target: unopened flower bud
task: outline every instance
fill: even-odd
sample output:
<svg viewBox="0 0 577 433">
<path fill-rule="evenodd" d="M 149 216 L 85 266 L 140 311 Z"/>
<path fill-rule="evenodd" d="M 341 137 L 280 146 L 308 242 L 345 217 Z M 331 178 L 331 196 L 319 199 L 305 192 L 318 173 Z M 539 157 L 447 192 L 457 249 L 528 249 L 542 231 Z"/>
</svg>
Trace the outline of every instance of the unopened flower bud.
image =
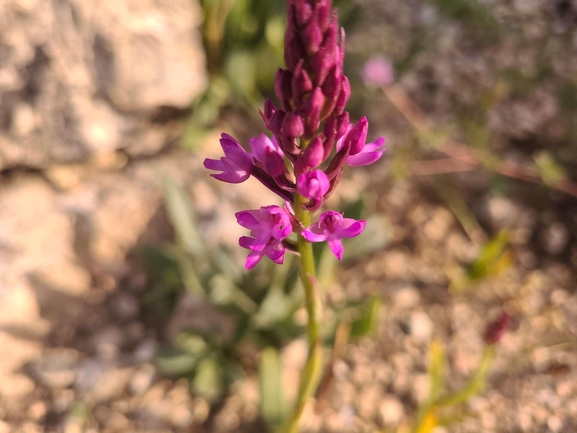
<svg viewBox="0 0 577 433">
<path fill-rule="evenodd" d="M 499 342 L 508 326 L 510 325 L 511 320 L 511 316 L 507 312 L 503 311 L 500 316 L 497 320 L 488 324 L 483 337 L 484 342 L 488 345 L 493 345 Z"/>
<path fill-rule="evenodd" d="M 288 70 L 294 70 L 298 63 L 300 59 L 304 59 L 306 55 L 306 51 L 300 39 L 296 33 L 290 34 L 288 30 L 287 31 L 285 42 L 285 47 L 284 58 L 286 66 Z"/>
<path fill-rule="evenodd" d="M 277 71 L 275 78 L 275 92 L 278 98 L 283 101 L 283 105 L 292 99 L 292 85 L 291 87 L 292 79 L 292 74 L 290 71 L 279 68 Z"/>
<path fill-rule="evenodd" d="M 312 54 L 316 53 L 319 49 L 323 40 L 323 34 L 318 22 L 318 7 L 313 14 L 313 17 L 309 20 L 307 25 L 301 33 L 303 42 L 308 53 Z"/>
<path fill-rule="evenodd" d="M 324 155 L 323 142 L 320 137 L 315 137 L 305 150 L 303 157 L 303 162 L 305 166 L 310 168 L 314 168 L 320 165 L 323 161 Z"/>
<path fill-rule="evenodd" d="M 297 138 L 303 135 L 304 131 L 304 123 L 302 115 L 296 112 L 292 112 L 286 116 L 283 122 L 282 128 L 282 132 L 289 137 Z"/>
<path fill-rule="evenodd" d="M 307 0 L 294 0 L 294 7 L 295 9 L 294 13 L 296 20 L 297 24 L 302 28 L 309 20 L 313 14 L 313 10 L 311 6 Z M 288 8 L 291 8 L 290 2 Z"/>
<path fill-rule="evenodd" d="M 310 198 L 317 200 L 321 200 L 322 198 L 327 192 L 330 186 L 329 180 L 324 172 L 320 170 L 313 170 L 313 171 L 302 174 L 297 178 L 297 190 L 303 197 Z"/>
<path fill-rule="evenodd" d="M 344 112 L 344 113 L 337 117 L 336 120 L 336 134 L 335 138 L 340 139 L 346 132 L 349 126 L 350 120 L 349 114 L 348 112 Z"/>
<path fill-rule="evenodd" d="M 335 110 L 337 114 L 342 114 L 344 111 L 351 94 L 351 89 L 349 80 L 346 76 L 342 76 L 341 89 L 334 111 Z"/>
<path fill-rule="evenodd" d="M 292 95 L 296 105 L 302 101 L 304 95 L 312 90 L 313 86 L 312 80 L 306 70 L 303 69 L 304 59 L 301 59 L 298 64 L 294 72 L 292 80 Z"/>
<path fill-rule="evenodd" d="M 259 113 L 264 122 L 267 129 L 271 130 L 271 126 L 270 124 L 272 116 L 276 110 L 276 108 L 272 102 L 268 97 L 265 101 L 264 106 L 264 113 L 259 109 Z"/>
<path fill-rule="evenodd" d="M 276 110 L 276 108 L 270 98 L 266 98 L 264 105 L 264 114 L 266 119 L 270 120 L 272 116 Z"/>
<path fill-rule="evenodd" d="M 249 144 L 252 150 L 253 155 L 262 165 L 267 174 L 274 177 L 282 175 L 285 170 L 284 159 L 284 155 L 275 138 L 271 140 L 265 134 L 261 134 L 257 137 L 254 137 L 249 140 Z"/>
<path fill-rule="evenodd" d="M 363 116 L 348 133 L 344 141 L 344 147 L 349 149 L 349 155 L 355 155 L 359 153 L 363 148 L 365 144 L 368 130 L 368 123 L 367 118 Z"/>
<path fill-rule="evenodd" d="M 276 110 L 273 114 L 269 123 L 270 127 L 268 129 L 276 135 L 280 135 L 282 132 L 282 128 L 284 120 L 286 116 L 286 113 L 282 110 Z"/>
<path fill-rule="evenodd" d="M 323 34 L 327 30 L 330 23 L 331 13 L 331 6 L 330 1 L 322 1 L 317 3 L 315 7 L 315 11 L 317 18 L 318 25 L 320 29 Z"/>
<path fill-rule="evenodd" d="M 322 90 L 327 99 L 336 101 L 339 95 L 342 85 L 342 76 L 339 71 L 338 67 L 334 67 L 329 73 L 322 86 Z"/>
<path fill-rule="evenodd" d="M 307 123 L 318 123 L 320 118 L 320 114 L 323 107 L 325 103 L 325 98 L 320 88 L 316 87 L 304 103 L 302 109 Z M 312 132 L 313 134 L 316 130 L 316 127 Z"/>
<path fill-rule="evenodd" d="M 326 101 L 325 105 L 322 109 L 320 119 L 325 119 L 331 115 L 335 109 L 338 101 L 342 86 L 342 76 L 341 72 L 339 68 L 335 66 L 330 72 L 324 82 L 322 87 L 323 93 L 326 97 Z"/>
<path fill-rule="evenodd" d="M 335 13 L 325 34 L 324 40 L 318 52 L 311 57 L 310 61 L 315 80 L 315 84 L 322 86 L 329 72 L 335 65 L 342 71 L 342 64 L 338 64 L 340 56 L 339 57 L 339 52 L 338 33 L 339 35 L 338 19 Z"/>
</svg>

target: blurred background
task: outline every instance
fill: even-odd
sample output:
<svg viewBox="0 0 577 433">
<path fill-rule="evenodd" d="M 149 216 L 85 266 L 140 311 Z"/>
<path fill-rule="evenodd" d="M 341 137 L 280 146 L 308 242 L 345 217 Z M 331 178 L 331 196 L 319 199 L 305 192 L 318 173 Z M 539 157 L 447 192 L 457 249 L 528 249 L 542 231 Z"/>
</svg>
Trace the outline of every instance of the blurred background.
<svg viewBox="0 0 577 433">
<path fill-rule="evenodd" d="M 219 133 L 228 132 L 243 142 L 265 129 L 257 110 L 272 93 L 275 70 L 282 65 L 285 2 L 249 0 L 56 0 L 0 0 L 0 432 L 265 432 L 281 421 L 290 405 L 306 351 L 301 291 L 291 259 L 282 267 L 263 262 L 253 273 L 244 272 L 234 212 L 277 202 L 253 180 L 233 188 L 212 180 L 202 166 L 203 159 L 220 155 Z M 369 138 L 387 137 L 387 152 L 375 166 L 348 171 L 330 205 L 350 216 L 368 219 L 367 233 L 346 245 L 345 261 L 338 264 L 320 248 L 316 252 L 325 305 L 324 338 L 327 349 L 335 347 L 315 405 L 304 414 L 303 432 L 408 432 L 435 395 L 465 388 L 482 362 L 484 328 L 505 309 L 513 318 L 511 327 L 497 345 L 487 379 L 418 428 L 418 432 L 576 432 L 577 421 L 577 2 L 570 0 L 335 0 L 347 37 L 346 71 L 354 87 L 348 108 L 354 120 L 366 114 L 370 122 Z"/>
</svg>

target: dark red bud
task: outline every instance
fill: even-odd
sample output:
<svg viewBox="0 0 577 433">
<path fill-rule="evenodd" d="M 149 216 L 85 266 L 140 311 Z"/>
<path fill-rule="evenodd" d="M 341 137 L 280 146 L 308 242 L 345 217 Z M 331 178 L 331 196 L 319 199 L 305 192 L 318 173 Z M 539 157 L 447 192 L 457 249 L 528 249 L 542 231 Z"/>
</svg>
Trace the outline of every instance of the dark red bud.
<svg viewBox="0 0 577 433">
<path fill-rule="evenodd" d="M 355 155 L 359 153 L 363 148 L 365 144 L 368 130 L 368 123 L 367 118 L 363 116 L 355 125 L 349 132 L 346 137 L 344 143 L 344 148 L 349 148 L 349 155 Z"/>
<path fill-rule="evenodd" d="M 285 41 L 285 47 L 284 58 L 286 66 L 288 70 L 294 70 L 298 63 L 300 59 L 304 59 L 306 55 L 306 51 L 300 39 L 296 33 L 289 33 L 287 30 Z"/>
<path fill-rule="evenodd" d="M 295 9 L 294 13 L 295 15 L 297 24 L 302 27 L 307 23 L 313 14 L 313 10 L 310 4 L 305 0 L 295 0 L 295 6 L 294 4 Z"/>
<path fill-rule="evenodd" d="M 328 158 L 331 154 L 336 141 L 334 137 L 326 137 L 323 143 L 323 162 L 328 159 Z"/>
<path fill-rule="evenodd" d="M 303 112 L 306 118 L 313 117 L 318 117 L 323 106 L 325 102 L 325 98 L 320 87 L 316 87 L 311 93 L 303 105 Z"/>
<path fill-rule="evenodd" d="M 315 9 L 315 12 L 305 28 L 301 33 L 303 42 L 306 49 L 309 54 L 313 54 L 318 51 L 323 41 L 323 33 L 319 25 L 318 20 L 318 9 Z"/>
<path fill-rule="evenodd" d="M 303 161 L 306 166 L 310 168 L 315 168 L 320 165 L 323 161 L 324 155 L 323 142 L 320 137 L 315 137 L 305 150 L 303 157 Z"/>
<path fill-rule="evenodd" d="M 304 121 L 302 115 L 296 112 L 292 112 L 286 116 L 283 122 L 282 129 L 282 133 L 292 138 L 298 138 L 304 134 Z"/>
<path fill-rule="evenodd" d="M 483 337 L 484 341 L 487 345 L 493 345 L 499 342 L 507 328 L 509 327 L 511 320 L 511 316 L 507 312 L 503 311 L 498 319 L 488 324 Z"/>
<path fill-rule="evenodd" d="M 332 57 L 330 52 L 327 52 L 327 50 L 321 47 L 319 51 L 310 58 L 311 72 L 313 76 L 313 81 L 315 85 L 322 86 L 330 70 L 334 66 L 334 61 Z"/>
<path fill-rule="evenodd" d="M 338 57 L 336 60 L 337 64 L 344 65 L 345 51 L 345 44 L 346 36 L 344 28 L 340 27 L 340 45 L 338 53 Z"/>
<path fill-rule="evenodd" d="M 334 109 L 338 114 L 342 114 L 344 111 L 351 94 L 351 90 L 350 83 L 347 77 L 343 76 L 341 84 L 341 90 Z"/>
<path fill-rule="evenodd" d="M 311 91 L 313 87 L 312 81 L 306 70 L 303 69 L 304 60 L 302 59 L 298 63 L 293 75 L 292 84 L 292 93 L 295 104 L 300 104 L 305 94 Z"/>
<path fill-rule="evenodd" d="M 341 85 L 342 77 L 338 67 L 334 67 L 328 75 L 322 87 L 324 95 L 326 96 L 326 102 L 321 114 L 320 118 L 325 119 L 331 115 L 337 104 L 339 95 L 341 90 L 342 84 Z"/>
<path fill-rule="evenodd" d="M 349 126 L 350 120 L 349 114 L 348 112 L 344 112 L 344 113 L 337 117 L 336 119 L 337 123 L 336 130 L 336 134 L 335 139 L 337 140 L 341 138 L 346 132 Z"/>
<path fill-rule="evenodd" d="M 262 163 L 267 173 L 274 177 L 282 175 L 285 171 L 285 167 L 283 158 L 275 151 L 269 148 L 266 148 L 263 154 L 263 159 Z"/>
<path fill-rule="evenodd" d="M 283 101 L 283 105 L 292 99 L 292 74 L 290 71 L 279 68 L 277 71 L 275 78 L 275 92 L 278 98 Z"/>
<path fill-rule="evenodd" d="M 336 136 L 337 126 L 337 120 L 334 116 L 330 118 L 326 119 L 323 132 L 324 132 L 325 137 L 330 138 L 332 138 Z"/>
<path fill-rule="evenodd" d="M 269 123 L 269 130 L 275 134 L 276 135 L 280 135 L 282 130 L 282 127 L 286 114 L 283 110 L 278 110 L 273 113 L 273 114 Z"/>
<path fill-rule="evenodd" d="M 306 136 L 312 136 L 316 132 L 319 126 L 320 122 L 320 117 L 321 111 L 325 103 L 325 98 L 320 88 L 316 87 L 312 92 L 308 98 L 303 105 L 303 113 L 305 117 L 306 121 Z"/>
<path fill-rule="evenodd" d="M 297 155 L 300 151 L 297 145 L 295 138 L 291 138 L 284 135 L 278 135 L 277 138 L 279 145 L 285 154 L 286 155 Z"/>
<path fill-rule="evenodd" d="M 341 88 L 341 84 L 342 78 L 339 69 L 334 67 L 329 73 L 322 86 L 323 94 L 330 100 L 336 100 L 339 94 Z"/>
<path fill-rule="evenodd" d="M 331 9 L 330 4 L 317 3 L 315 10 L 319 27 L 323 33 L 327 31 L 330 21 L 331 13 Z"/>
<path fill-rule="evenodd" d="M 264 114 L 266 119 L 270 120 L 272 116 L 276 110 L 276 108 L 270 98 L 266 98 L 264 105 Z"/>
<path fill-rule="evenodd" d="M 260 109 L 258 110 L 268 130 L 271 130 L 270 123 L 272 116 L 276 110 L 276 108 L 272 102 L 268 97 L 265 101 L 264 106 L 264 114 Z"/>
</svg>

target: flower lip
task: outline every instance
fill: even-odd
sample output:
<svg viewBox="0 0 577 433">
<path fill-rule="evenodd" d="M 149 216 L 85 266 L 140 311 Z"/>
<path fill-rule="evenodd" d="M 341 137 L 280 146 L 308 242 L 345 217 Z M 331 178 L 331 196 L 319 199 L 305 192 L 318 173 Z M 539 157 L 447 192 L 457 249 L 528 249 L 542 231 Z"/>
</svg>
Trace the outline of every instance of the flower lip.
<svg viewBox="0 0 577 433">
<path fill-rule="evenodd" d="M 262 207 L 258 210 L 249 210 L 236 213 L 237 222 L 242 226 L 250 230 L 251 234 L 254 238 L 251 249 L 261 251 L 265 249 L 268 242 L 272 239 L 280 241 L 289 236 L 292 231 L 291 218 L 283 209 L 278 206 L 273 205 Z"/>
<path fill-rule="evenodd" d="M 262 249 L 253 248 L 256 240 L 253 238 L 242 236 L 244 237 L 239 238 L 239 245 L 244 248 L 252 250 L 246 258 L 245 267 L 248 271 L 256 266 L 265 255 L 274 262 L 281 265 L 284 261 L 285 247 L 278 240 L 271 238 Z"/>
<path fill-rule="evenodd" d="M 318 242 L 327 241 L 331 252 L 336 256 L 338 260 L 342 259 L 344 252 L 344 248 L 340 239 L 347 238 L 357 237 L 364 229 L 366 225 L 366 221 L 362 220 L 357 220 L 350 218 L 344 218 L 343 215 L 335 211 L 327 211 L 321 215 L 318 223 L 313 224 L 302 232 L 302 236 L 310 242 Z"/>
</svg>

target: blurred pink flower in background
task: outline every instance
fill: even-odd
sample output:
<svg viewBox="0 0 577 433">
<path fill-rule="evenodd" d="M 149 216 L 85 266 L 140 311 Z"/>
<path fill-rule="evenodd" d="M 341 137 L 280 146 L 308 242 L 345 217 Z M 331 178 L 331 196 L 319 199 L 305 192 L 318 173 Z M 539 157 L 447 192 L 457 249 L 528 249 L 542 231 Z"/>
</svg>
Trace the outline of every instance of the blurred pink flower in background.
<svg viewBox="0 0 577 433">
<path fill-rule="evenodd" d="M 361 72 L 361 77 L 365 85 L 370 86 L 384 86 L 392 83 L 395 79 L 395 74 L 393 65 L 388 59 L 382 56 L 373 56 L 365 63 Z"/>
</svg>

